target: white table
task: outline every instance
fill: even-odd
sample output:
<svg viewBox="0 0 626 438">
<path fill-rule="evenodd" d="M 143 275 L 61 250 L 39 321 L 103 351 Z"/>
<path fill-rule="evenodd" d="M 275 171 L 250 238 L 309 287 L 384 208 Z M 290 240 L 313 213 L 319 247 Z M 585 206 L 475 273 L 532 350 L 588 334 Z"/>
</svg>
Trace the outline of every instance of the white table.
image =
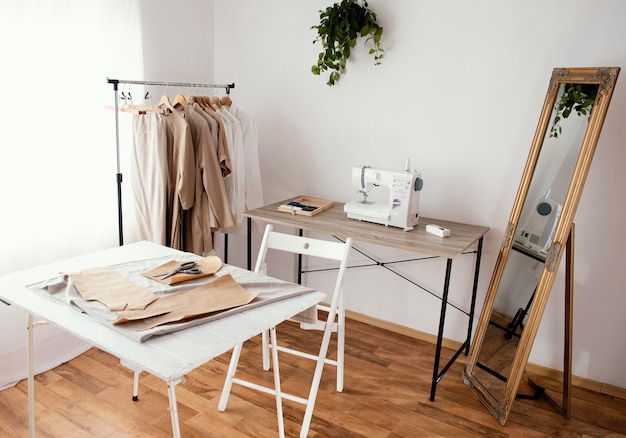
<svg viewBox="0 0 626 438">
<path fill-rule="evenodd" d="M 30 436 L 34 437 L 34 375 L 33 329 L 36 325 L 33 316 L 58 327 L 87 342 L 119 358 L 122 364 L 136 372 L 132 398 L 136 398 L 139 372 L 145 371 L 167 382 L 173 434 L 174 438 L 180 436 L 175 387 L 187 373 L 231 349 L 236 345 L 243 342 L 324 300 L 327 296 L 320 292 L 312 292 L 271 303 L 203 324 L 172 333 L 152 337 L 141 344 L 115 331 L 76 309 L 47 299 L 29 290 L 26 286 L 54 277 L 60 272 L 67 272 L 95 266 L 103 266 L 180 254 L 177 250 L 146 242 L 140 242 L 82 256 L 0 277 L 0 298 L 26 311 L 28 315 L 27 327 L 28 353 L 28 400 Z"/>
</svg>

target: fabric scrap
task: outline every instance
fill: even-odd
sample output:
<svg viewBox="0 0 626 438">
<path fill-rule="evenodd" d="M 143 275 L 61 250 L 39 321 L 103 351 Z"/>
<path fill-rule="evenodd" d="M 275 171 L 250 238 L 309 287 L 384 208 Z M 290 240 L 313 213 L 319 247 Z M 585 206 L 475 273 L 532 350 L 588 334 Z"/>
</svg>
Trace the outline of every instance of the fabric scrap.
<svg viewBox="0 0 626 438">
<path fill-rule="evenodd" d="M 98 301 L 102 303 L 112 311 L 119 311 L 127 309 L 134 310 L 143 309 L 158 298 L 155 294 L 133 282 L 111 268 L 107 267 L 97 267 L 84 270 L 80 272 L 67 274 L 82 297 L 88 301 Z"/>
<path fill-rule="evenodd" d="M 141 331 L 146 330 L 169 322 L 180 321 L 247 304 L 251 302 L 258 294 L 249 292 L 235 281 L 231 275 L 227 274 L 212 281 L 187 291 L 160 298 L 153 302 L 144 309 L 120 311 L 114 324 L 120 324 L 132 321 L 144 320 L 135 326 L 134 330 Z"/>
</svg>

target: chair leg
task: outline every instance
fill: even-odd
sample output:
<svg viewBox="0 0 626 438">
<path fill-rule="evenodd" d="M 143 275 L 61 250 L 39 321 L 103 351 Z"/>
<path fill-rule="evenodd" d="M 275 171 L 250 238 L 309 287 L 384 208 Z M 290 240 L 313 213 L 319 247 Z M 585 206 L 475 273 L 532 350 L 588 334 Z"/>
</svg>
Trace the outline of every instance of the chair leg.
<svg viewBox="0 0 626 438">
<path fill-rule="evenodd" d="M 305 413 L 302 424 L 300 435 L 301 438 L 307 437 L 312 417 L 314 407 L 325 362 L 331 337 L 333 324 L 337 313 L 337 305 L 335 302 L 335 306 L 331 306 L 324 331 L 319 353 L 309 394 L 306 405 Z"/>
<path fill-rule="evenodd" d="M 237 367 L 243 344 L 239 344 L 234 347 L 231 358 L 224 385 L 218 406 L 219 411 L 225 411 L 227 403 L 232 386 L 233 380 Z"/>
<path fill-rule="evenodd" d="M 338 392 L 342 392 L 344 384 L 344 358 L 345 336 L 345 310 L 343 304 L 343 295 L 339 299 L 338 317 L 337 336 L 337 377 L 336 388 Z"/>
<path fill-rule="evenodd" d="M 272 354 L 272 362 L 274 379 L 278 426 L 279 433 L 279 437 L 284 438 L 285 434 L 284 429 L 283 408 L 282 403 L 282 394 L 281 390 L 279 368 L 277 343 L 276 334 L 276 327 L 272 327 L 270 330 L 271 342 L 272 346 L 271 350 Z"/>
</svg>

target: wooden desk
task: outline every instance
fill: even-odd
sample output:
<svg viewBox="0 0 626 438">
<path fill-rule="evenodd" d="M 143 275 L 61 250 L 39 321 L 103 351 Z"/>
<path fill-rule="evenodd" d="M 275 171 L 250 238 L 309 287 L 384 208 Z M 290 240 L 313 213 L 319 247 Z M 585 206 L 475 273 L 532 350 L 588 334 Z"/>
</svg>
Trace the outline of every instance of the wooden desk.
<svg viewBox="0 0 626 438">
<path fill-rule="evenodd" d="M 437 384 L 463 350 L 468 354 L 471 337 L 482 249 L 483 237 L 489 231 L 488 227 L 472 225 L 436 219 L 420 217 L 419 224 L 414 230 L 406 232 L 398 228 L 349 219 L 343 209 L 344 203 L 336 203 L 329 209 L 314 216 L 296 215 L 278 211 L 277 207 L 301 196 L 298 196 L 245 212 L 244 216 L 248 218 L 248 250 L 247 257 L 248 269 L 251 269 L 251 225 L 253 220 L 297 228 L 301 234 L 303 230 L 330 235 L 343 239 L 350 237 L 354 240 L 440 257 L 447 259 L 447 264 L 444 281 L 436 350 L 431 388 L 430 400 L 434 401 Z M 473 280 L 470 310 L 466 313 L 469 319 L 466 339 L 447 364 L 440 370 L 440 360 L 452 265 L 454 259 L 469 252 L 476 254 L 475 271 Z M 450 237 L 442 238 L 426 232 L 425 226 L 433 223 L 450 229 Z M 298 282 L 302 281 L 299 274 Z M 470 251 L 473 246 L 477 249 Z"/>
<path fill-rule="evenodd" d="M 93 266 L 106 266 L 133 261 L 151 259 L 164 256 L 179 257 L 182 252 L 147 242 L 140 242 L 50 264 L 0 277 L 0 298 L 25 310 L 28 315 L 27 327 L 28 353 L 28 396 L 30 437 L 35 433 L 33 360 L 33 328 L 39 324 L 32 321 L 34 315 L 119 358 L 122 364 L 135 372 L 133 399 L 136 401 L 139 372 L 145 371 L 167 382 L 173 437 L 180 437 L 175 387 L 183 381 L 184 375 L 214 358 L 230 350 L 235 346 L 324 300 L 326 296 L 320 292 L 313 292 L 273 302 L 213 321 L 171 333 L 153 337 L 140 343 L 114 330 L 79 310 L 37 294 L 26 286 L 57 276 L 61 272 L 70 272 Z"/>
</svg>

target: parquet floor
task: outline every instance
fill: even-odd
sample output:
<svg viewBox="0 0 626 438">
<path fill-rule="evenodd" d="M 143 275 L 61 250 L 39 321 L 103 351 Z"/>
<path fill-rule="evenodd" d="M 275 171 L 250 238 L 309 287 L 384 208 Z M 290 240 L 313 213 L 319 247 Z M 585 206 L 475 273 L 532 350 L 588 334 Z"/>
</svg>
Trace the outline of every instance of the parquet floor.
<svg viewBox="0 0 626 438">
<path fill-rule="evenodd" d="M 341 393 L 336 393 L 334 367 L 326 366 L 308 437 L 626 437 L 626 401 L 574 387 L 571 418 L 566 420 L 544 400 L 516 400 L 506 426 L 501 426 L 460 379 L 465 359 L 462 355 L 438 385 L 435 403 L 429 401 L 434 345 L 348 319 L 347 325 L 345 390 Z M 37 437 L 171 437 L 171 428 L 166 386 L 163 381 L 145 374 L 141 376 L 139 402 L 131 401 L 132 373 L 120 365 L 117 359 L 94 348 L 77 358 L 36 377 L 36 405 Z M 274 397 L 235 385 L 225 413 L 219 412 L 217 406 L 230 352 L 189 374 L 186 381 L 177 386 L 182 437 L 277 437 Z M 28 437 L 27 386 L 24 380 L 14 387 L 0 392 L 0 436 Z M 313 363 L 281 353 L 282 389 L 307 395 Z M 271 373 L 263 372 L 260 365 L 260 337 L 246 344 L 239 367 L 249 378 L 258 378 L 272 384 Z M 314 346 L 317 333 L 305 332 L 288 323 L 279 327 L 279 342 Z M 286 436 L 298 436 L 304 407 L 285 400 Z M 541 382 L 547 387 L 558 385 L 553 382 Z"/>
</svg>

